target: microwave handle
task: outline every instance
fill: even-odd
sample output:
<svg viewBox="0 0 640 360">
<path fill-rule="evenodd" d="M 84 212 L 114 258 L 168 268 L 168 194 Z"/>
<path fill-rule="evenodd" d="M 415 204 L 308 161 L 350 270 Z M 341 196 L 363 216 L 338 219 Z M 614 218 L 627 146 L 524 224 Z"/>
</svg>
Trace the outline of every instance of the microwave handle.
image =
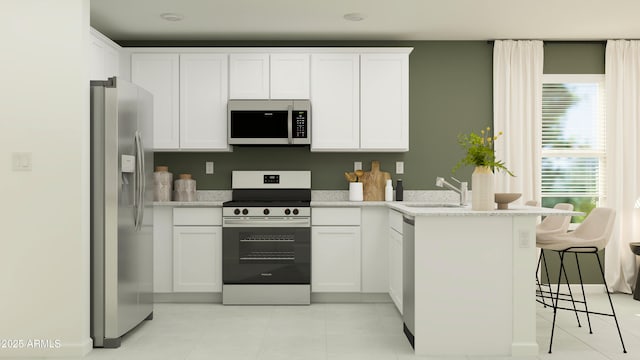
<svg viewBox="0 0 640 360">
<path fill-rule="evenodd" d="M 287 109 L 288 113 L 288 120 L 287 118 L 288 126 L 288 143 L 291 144 L 293 143 L 292 130 L 293 125 L 292 122 L 293 120 L 292 115 L 293 107 L 292 105 L 288 105 Z"/>
</svg>

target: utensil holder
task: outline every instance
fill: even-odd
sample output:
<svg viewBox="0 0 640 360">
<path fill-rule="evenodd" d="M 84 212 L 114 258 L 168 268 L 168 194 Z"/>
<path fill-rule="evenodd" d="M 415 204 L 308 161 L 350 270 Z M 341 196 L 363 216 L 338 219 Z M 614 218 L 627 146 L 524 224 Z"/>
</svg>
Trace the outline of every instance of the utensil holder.
<svg viewBox="0 0 640 360">
<path fill-rule="evenodd" d="M 363 201 L 363 183 L 359 182 L 352 182 L 350 183 L 349 184 L 349 200 L 352 201 Z"/>
</svg>

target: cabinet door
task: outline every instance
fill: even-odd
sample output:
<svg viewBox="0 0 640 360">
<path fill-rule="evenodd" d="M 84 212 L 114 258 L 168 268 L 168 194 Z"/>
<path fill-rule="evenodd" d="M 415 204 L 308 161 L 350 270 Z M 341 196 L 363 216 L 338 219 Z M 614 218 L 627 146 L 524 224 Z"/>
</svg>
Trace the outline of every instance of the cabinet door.
<svg viewBox="0 0 640 360">
<path fill-rule="evenodd" d="M 153 96 L 153 135 L 153 148 L 159 150 L 173 150 L 179 148 L 179 54 L 154 53 L 152 54 L 132 54 L 132 82 L 151 92 Z"/>
<path fill-rule="evenodd" d="M 270 54 L 270 99 L 308 99 L 310 90 L 310 71 L 309 54 L 294 54 L 283 53 L 279 54 Z"/>
<path fill-rule="evenodd" d="M 353 226 L 341 227 L 320 226 L 312 228 L 312 273 L 311 288 L 312 292 L 361 292 L 361 246 L 360 227 Z"/>
<path fill-rule="evenodd" d="M 311 54 L 311 61 L 312 138 L 311 147 L 312 151 L 326 151 L 355 150 L 359 149 L 360 137 L 360 131 L 359 120 L 360 116 L 359 95 L 359 54 Z"/>
<path fill-rule="evenodd" d="M 120 76 L 119 69 L 119 55 L 118 50 L 98 37 L 92 31 L 90 34 L 90 80 L 104 80 L 114 76 Z"/>
<path fill-rule="evenodd" d="M 361 231 L 362 243 L 361 249 L 362 255 L 362 292 L 367 293 L 387 293 L 389 288 L 388 249 L 388 235 L 386 230 L 389 228 L 389 210 L 385 207 L 362 207 Z"/>
<path fill-rule="evenodd" d="M 408 81 L 408 54 L 362 54 L 360 67 L 361 86 L 360 143 L 362 150 L 377 151 L 409 151 L 409 131 L 408 96 L 409 92 Z"/>
<path fill-rule="evenodd" d="M 173 291 L 178 292 L 220 292 L 222 288 L 222 231 L 221 227 L 201 226 L 175 226 L 173 230 L 174 267 L 173 272 Z"/>
<path fill-rule="evenodd" d="M 153 206 L 153 293 L 168 293 L 173 292 L 173 244 L 172 207 L 168 206 Z"/>
<path fill-rule="evenodd" d="M 388 252 L 389 260 L 389 294 L 400 313 L 402 314 L 403 310 L 403 285 L 402 272 L 403 267 L 402 264 L 402 235 L 393 229 L 389 229 L 389 243 L 388 241 L 389 248 Z"/>
<path fill-rule="evenodd" d="M 230 54 L 229 95 L 230 99 L 269 99 L 269 54 Z"/>
<path fill-rule="evenodd" d="M 228 94 L 227 54 L 180 54 L 180 149 L 187 149 L 228 150 L 227 139 L 227 121 L 226 110 Z"/>
</svg>

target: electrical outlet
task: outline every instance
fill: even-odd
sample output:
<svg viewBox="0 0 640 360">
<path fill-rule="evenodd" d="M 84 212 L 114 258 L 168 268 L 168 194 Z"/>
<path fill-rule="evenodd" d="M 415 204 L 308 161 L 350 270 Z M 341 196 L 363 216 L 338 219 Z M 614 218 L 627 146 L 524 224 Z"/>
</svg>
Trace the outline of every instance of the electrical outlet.
<svg viewBox="0 0 640 360">
<path fill-rule="evenodd" d="M 13 152 L 12 155 L 12 167 L 13 171 L 32 171 L 32 152 Z"/>
<path fill-rule="evenodd" d="M 214 162 L 208 161 L 206 163 L 206 168 L 205 173 L 208 174 L 214 174 Z"/>
<path fill-rule="evenodd" d="M 531 247 L 530 242 L 530 232 L 525 230 L 520 230 L 519 233 L 519 247 L 522 248 L 527 248 Z"/>
<path fill-rule="evenodd" d="M 397 161 L 396 164 L 396 174 L 404 174 L 404 162 L 402 161 Z"/>
<path fill-rule="evenodd" d="M 355 162 L 354 163 L 354 171 L 361 170 L 362 170 L 362 162 L 358 161 L 357 161 Z"/>
</svg>

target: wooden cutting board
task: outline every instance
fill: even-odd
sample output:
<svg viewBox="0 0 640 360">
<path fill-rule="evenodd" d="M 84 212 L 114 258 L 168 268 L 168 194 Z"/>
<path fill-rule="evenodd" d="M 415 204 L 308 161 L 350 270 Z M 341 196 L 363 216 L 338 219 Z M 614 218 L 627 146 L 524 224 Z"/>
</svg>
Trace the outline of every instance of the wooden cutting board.
<svg viewBox="0 0 640 360">
<path fill-rule="evenodd" d="M 391 179 L 391 176 L 389 172 L 380 171 L 380 165 L 379 161 L 372 161 L 371 166 L 371 171 L 365 172 L 360 180 L 363 184 L 363 201 L 385 201 L 385 192 L 386 180 Z"/>
</svg>

